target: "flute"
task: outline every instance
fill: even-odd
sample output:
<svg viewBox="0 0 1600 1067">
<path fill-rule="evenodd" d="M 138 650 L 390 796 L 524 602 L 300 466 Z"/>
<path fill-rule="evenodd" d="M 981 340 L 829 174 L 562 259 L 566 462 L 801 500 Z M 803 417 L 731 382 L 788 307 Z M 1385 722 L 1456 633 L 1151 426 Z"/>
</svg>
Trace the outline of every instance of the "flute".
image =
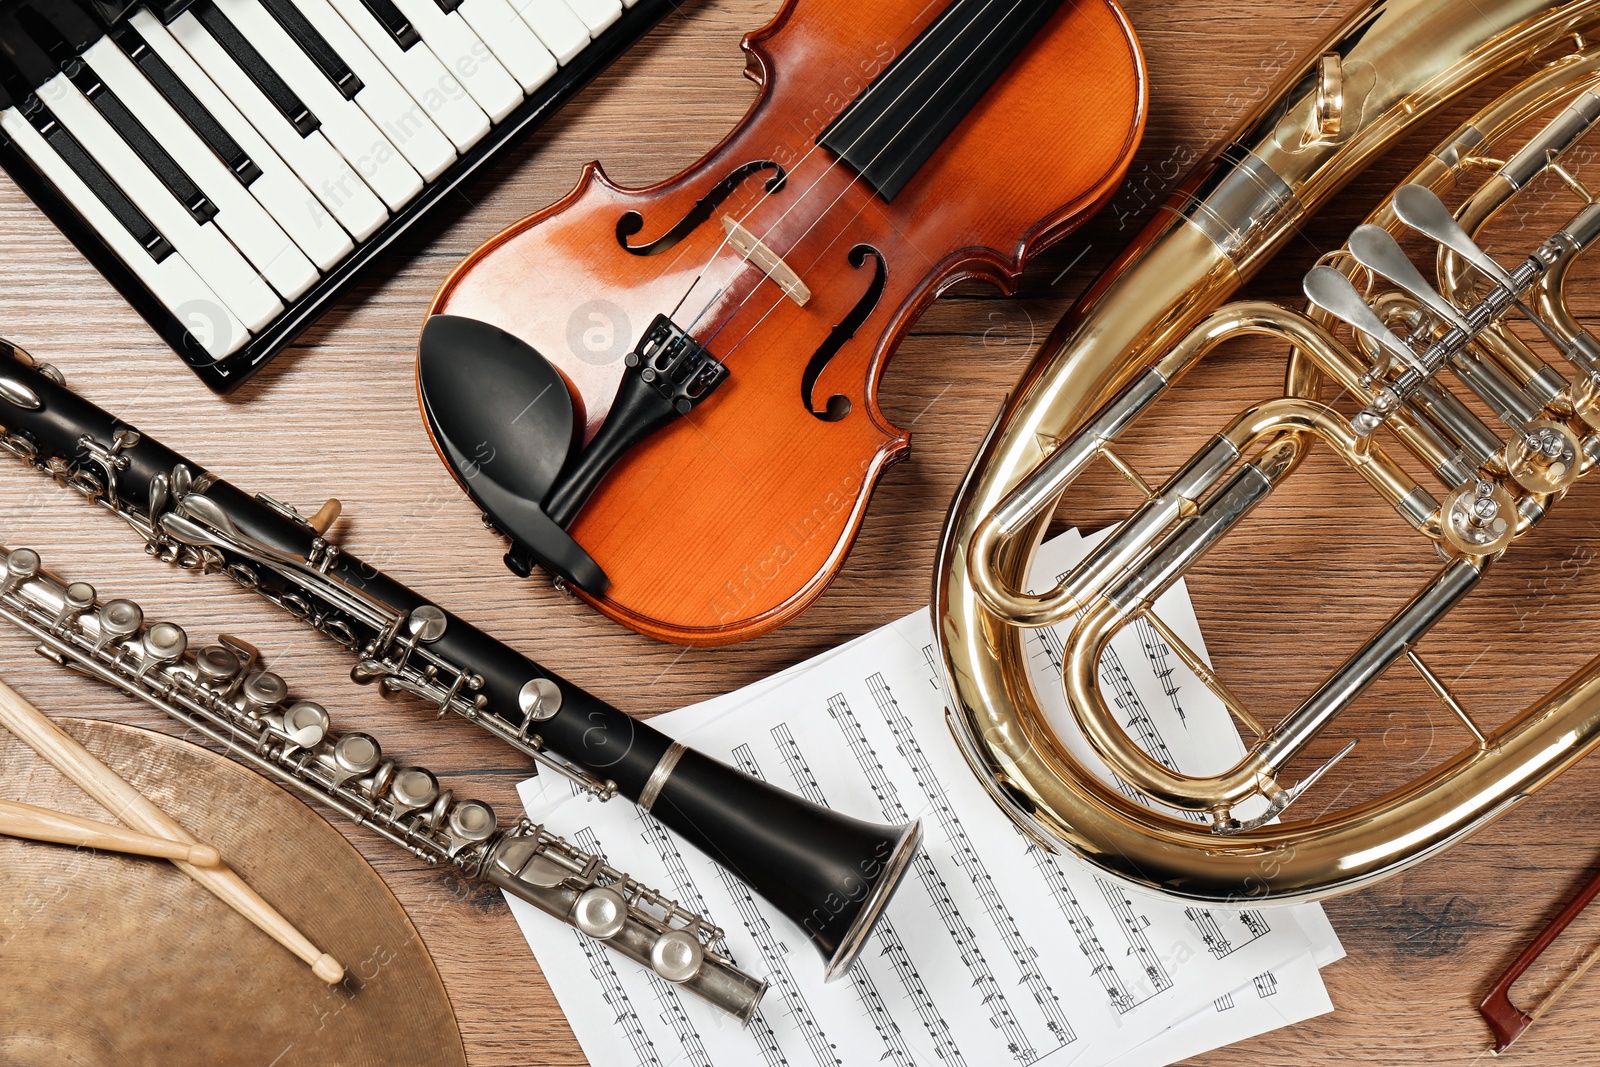
<svg viewBox="0 0 1600 1067">
<path fill-rule="evenodd" d="M 490 805 L 443 790 L 433 772 L 385 758 L 378 740 L 363 733 L 337 734 L 323 705 L 292 698 L 285 680 L 262 667 L 256 648 L 227 635 L 201 648 L 191 648 L 185 629 L 166 621 L 147 622 L 138 604 L 126 599 L 101 600 L 88 583 L 68 582 L 44 570 L 35 550 L 0 548 L 0 617 L 29 633 L 47 658 L 107 683 L 202 734 L 244 764 L 336 810 L 431 864 L 450 863 L 468 877 L 487 881 L 552 915 L 747 1024 L 759 1005 L 767 983 L 744 972 L 713 948 L 723 933 L 709 921 L 524 818 L 505 830 Z"/>
</svg>

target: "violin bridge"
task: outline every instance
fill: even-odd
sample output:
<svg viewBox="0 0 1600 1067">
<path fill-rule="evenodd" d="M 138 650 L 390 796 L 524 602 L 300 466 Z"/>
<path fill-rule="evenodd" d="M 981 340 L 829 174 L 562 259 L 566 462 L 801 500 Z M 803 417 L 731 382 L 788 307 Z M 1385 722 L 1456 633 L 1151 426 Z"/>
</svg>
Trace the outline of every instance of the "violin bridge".
<svg viewBox="0 0 1600 1067">
<path fill-rule="evenodd" d="M 799 306 L 804 307 L 811 297 L 811 292 L 796 272 L 779 255 L 731 216 L 723 215 L 722 224 L 730 244 L 748 261 L 755 264 Z"/>
</svg>

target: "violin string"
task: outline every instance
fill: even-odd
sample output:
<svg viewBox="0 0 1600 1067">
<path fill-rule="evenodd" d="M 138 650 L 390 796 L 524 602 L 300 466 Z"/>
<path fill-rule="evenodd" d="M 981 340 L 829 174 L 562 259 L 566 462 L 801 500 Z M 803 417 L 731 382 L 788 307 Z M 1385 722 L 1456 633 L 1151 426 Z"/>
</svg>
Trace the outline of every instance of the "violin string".
<svg viewBox="0 0 1600 1067">
<path fill-rule="evenodd" d="M 842 158 L 835 158 L 785 209 L 767 228 L 757 240 L 763 244 L 772 234 L 842 162 Z M 862 142 L 898 103 L 919 87 L 927 73 L 932 69 L 931 64 L 917 73 L 911 80 L 856 137 L 849 148 L 854 148 Z M 957 42 L 964 31 L 974 26 L 986 13 L 1006 0 L 985 0 L 974 12 L 966 25 L 931 58 L 935 61 L 943 57 Z M 706 271 L 729 244 L 732 236 L 730 231 L 713 251 L 679 302 L 680 307 L 703 277 Z M 737 221 L 741 225 L 773 195 L 777 190 L 766 190 Z M 698 323 L 727 289 L 725 284 L 717 290 L 697 314 L 694 321 Z M 930 38 L 922 35 L 900 59 L 899 63 L 907 63 Z M 822 145 L 819 138 L 790 169 L 790 173 L 797 171 Z M 824 211 L 829 210 L 862 179 L 858 174 L 852 178 L 840 195 Z M 895 133 L 895 137 L 909 129 L 923 109 L 919 107 L 918 111 Z M 730 311 L 729 316 L 735 315 L 754 294 L 753 290 Z M 892 136 L 867 165 L 875 163 L 890 146 Z M 1012 0 L 1011 10 L 1015 11 L 1025 0 Z M 820 219 L 820 215 L 805 232 L 809 233 Z M 741 259 L 748 263 L 749 254 L 741 253 Z M 763 271 L 763 277 L 770 277 L 770 271 Z M 725 320 L 718 328 L 717 333 L 726 325 Z M 951 74 L 940 86 L 948 84 Z"/>
<path fill-rule="evenodd" d="M 791 249 L 799 244 L 848 193 L 864 180 L 861 175 L 880 159 L 889 150 L 895 137 L 911 128 L 931 101 L 924 102 L 892 136 L 885 139 L 885 143 L 867 164 L 859 168 L 836 197 L 817 215 L 796 240 L 790 243 Z M 804 192 L 791 203 L 766 229 L 758 240 L 764 244 L 784 221 L 799 208 L 812 191 L 816 189 L 826 177 L 842 164 L 843 157 L 842 153 L 824 169 Z M 851 144 L 847 152 L 861 144 L 892 108 L 916 89 L 932 68 L 930 64 L 917 73 L 892 101 L 861 132 Z M 984 4 L 976 10 L 969 22 L 932 59 L 939 60 L 954 46 L 961 33 L 975 25 L 984 14 L 1006 0 L 985 0 Z M 729 311 L 727 317 L 713 334 L 714 339 L 759 291 L 760 281 Z M 941 89 L 951 81 L 957 72 L 950 73 L 936 88 Z M 1013 0 L 1008 14 L 1015 12 L 1025 0 Z M 770 279 L 772 271 L 768 268 L 762 271 L 762 280 Z M 979 44 L 985 43 L 995 31 L 991 30 Z M 749 255 L 743 254 L 741 258 L 748 263 Z M 770 308 L 762 317 L 762 322 L 771 312 Z M 726 358 L 727 352 L 718 361 Z"/>
<path fill-rule="evenodd" d="M 675 321 L 677 312 L 681 307 L 715 261 L 727 247 L 732 238 L 731 229 L 718 245 L 710 254 L 674 308 L 671 318 Z M 765 202 L 782 190 L 780 186 L 776 188 L 764 188 L 762 193 L 736 221 L 742 226 Z M 799 170 L 822 146 L 819 138 L 787 169 L 786 173 L 793 173 Z M 901 63 L 908 62 L 924 44 L 929 39 L 925 36 L 919 36 L 899 59 Z M 719 288 L 696 316 L 694 322 L 698 323 L 727 287 L 725 285 Z M 803 199 L 837 164 L 837 160 L 818 176 L 817 180 L 796 198 L 796 203 Z M 975 23 L 987 8 L 991 0 L 984 0 L 984 6 L 974 13 L 972 20 L 968 22 L 968 27 Z M 687 246 L 668 264 L 668 269 L 689 252 Z M 890 104 L 897 103 L 913 86 L 907 86 L 906 90 Z M 874 120 L 862 134 L 863 137 L 878 120 Z M 771 233 L 772 227 L 769 227 L 767 233 L 763 235 L 762 240 Z M 783 215 L 773 225 L 781 223 Z M 872 91 L 870 85 L 866 92 Z M 993 2 L 1002 2 L 1002 0 L 993 0 Z M 742 257 L 747 261 L 748 255 Z"/>
<path fill-rule="evenodd" d="M 833 199 L 792 243 L 792 247 L 797 246 L 815 229 L 862 179 L 858 172 Z M 719 363 L 724 361 L 746 340 L 756 331 L 759 327 L 782 303 L 787 298 L 787 294 L 779 294 L 771 305 L 757 320 L 719 359 Z M 760 281 L 750 291 L 729 314 L 713 335 L 719 334 L 739 311 L 751 300 L 760 289 Z M 920 105 L 902 129 L 909 129 L 913 123 L 929 105 L 931 100 Z M 837 241 L 837 237 L 824 248 L 807 268 L 808 271 L 813 268 L 827 250 L 832 248 Z M 878 160 L 887 149 L 886 144 L 862 170 L 867 169 Z M 952 71 L 937 88 L 941 89 L 953 79 L 959 71 Z M 979 42 L 980 47 L 996 32 L 1000 29 L 998 25 L 986 34 L 983 40 Z M 1014 0 L 1011 10 L 1015 11 L 1025 0 Z M 763 269 L 763 280 L 771 277 L 771 269 Z M 859 217 L 861 211 L 858 210 L 855 217 Z M 772 232 L 769 227 L 768 233 Z"/>
</svg>

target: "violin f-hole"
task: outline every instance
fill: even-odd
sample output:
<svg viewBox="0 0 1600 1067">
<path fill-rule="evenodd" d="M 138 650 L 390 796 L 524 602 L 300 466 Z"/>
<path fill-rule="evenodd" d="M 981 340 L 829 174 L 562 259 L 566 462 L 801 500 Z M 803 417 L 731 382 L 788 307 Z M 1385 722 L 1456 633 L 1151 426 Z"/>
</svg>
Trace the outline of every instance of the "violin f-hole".
<svg viewBox="0 0 1600 1067">
<path fill-rule="evenodd" d="M 618 243 L 624 250 L 638 256 L 653 256 L 668 250 L 709 219 L 719 206 L 749 177 L 768 169 L 776 172 L 764 185 L 765 192 L 770 195 L 781 190 L 788 179 L 785 169 L 774 160 L 755 160 L 743 164 L 733 170 L 710 190 L 668 231 L 645 245 L 631 245 L 628 240 L 644 228 L 644 218 L 639 212 L 629 210 L 618 219 L 615 230 Z"/>
<path fill-rule="evenodd" d="M 874 263 L 874 274 L 866 290 L 848 314 L 831 330 L 829 335 L 810 357 L 802 377 L 801 397 L 807 411 L 823 422 L 839 422 L 853 409 L 849 398 L 839 393 L 828 398 L 825 409 L 817 409 L 813 399 L 813 393 L 817 380 L 836 354 L 853 336 L 877 306 L 886 283 L 886 266 L 881 252 L 871 245 L 860 243 L 851 248 L 847 258 L 853 268 L 860 269 L 870 255 Z"/>
</svg>

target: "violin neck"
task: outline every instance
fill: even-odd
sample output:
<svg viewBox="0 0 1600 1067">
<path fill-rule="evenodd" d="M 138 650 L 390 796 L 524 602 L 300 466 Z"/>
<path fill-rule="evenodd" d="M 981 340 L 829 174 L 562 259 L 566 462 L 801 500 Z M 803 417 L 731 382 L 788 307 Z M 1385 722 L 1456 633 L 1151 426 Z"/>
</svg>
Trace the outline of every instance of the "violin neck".
<svg viewBox="0 0 1600 1067">
<path fill-rule="evenodd" d="M 892 200 L 1061 5 L 1062 0 L 956 0 L 823 132 L 818 142 L 849 164 L 886 200 Z"/>
</svg>

